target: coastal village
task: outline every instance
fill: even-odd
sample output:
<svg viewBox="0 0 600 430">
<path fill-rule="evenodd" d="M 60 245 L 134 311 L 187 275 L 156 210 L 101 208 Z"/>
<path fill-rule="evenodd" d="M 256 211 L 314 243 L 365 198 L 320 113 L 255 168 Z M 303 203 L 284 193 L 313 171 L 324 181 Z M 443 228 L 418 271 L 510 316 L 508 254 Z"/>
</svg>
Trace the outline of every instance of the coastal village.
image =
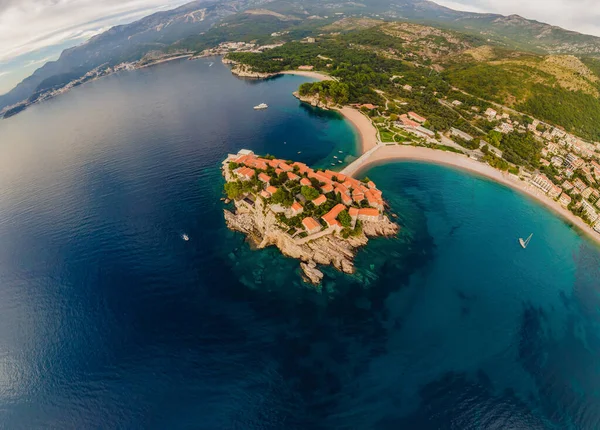
<svg viewBox="0 0 600 430">
<path fill-rule="evenodd" d="M 385 215 L 385 204 L 381 192 L 372 181 L 366 179 L 361 181 L 331 170 L 314 170 L 303 163 L 278 159 L 271 156 L 259 157 L 249 150 L 242 150 L 235 154 L 231 154 L 223 161 L 222 170 L 226 181 L 225 188 L 228 198 L 235 202 L 235 213 L 225 209 L 225 218 L 230 228 L 247 234 L 250 240 L 259 248 L 275 245 L 286 255 L 300 260 L 305 279 L 315 284 L 321 281 L 323 273 L 317 269 L 317 264 L 332 265 L 345 273 L 353 273 L 353 260 L 355 249 L 367 243 L 367 237 L 396 235 L 399 227 Z"/>
<path fill-rule="evenodd" d="M 479 118 L 495 124 L 493 130 L 502 134 L 530 132 L 543 147 L 541 151 L 540 168 L 534 171 L 514 165 L 509 175 L 514 181 L 524 181 L 529 183 L 550 199 L 554 200 L 593 227 L 596 232 L 600 234 L 600 144 L 587 142 L 554 126 L 535 119 L 529 124 L 525 125 L 511 119 L 511 114 L 504 112 L 499 112 L 489 107 Z M 426 118 L 414 112 L 398 116 L 394 126 L 419 139 L 423 144 L 444 145 L 458 145 L 452 138 L 457 138 L 468 142 L 473 141 L 474 137 L 460 130 L 453 128 L 445 135 L 439 135 L 424 126 L 427 122 Z M 459 147 L 462 152 L 478 161 L 485 162 L 483 152 L 479 149 L 468 151 L 463 147 Z M 484 147 L 498 157 L 502 157 L 502 151 L 490 145 L 487 141 L 481 140 L 479 147 Z M 377 106 L 368 105 L 356 107 L 369 110 L 377 109 Z M 462 102 L 455 101 L 451 104 L 456 106 Z"/>
</svg>

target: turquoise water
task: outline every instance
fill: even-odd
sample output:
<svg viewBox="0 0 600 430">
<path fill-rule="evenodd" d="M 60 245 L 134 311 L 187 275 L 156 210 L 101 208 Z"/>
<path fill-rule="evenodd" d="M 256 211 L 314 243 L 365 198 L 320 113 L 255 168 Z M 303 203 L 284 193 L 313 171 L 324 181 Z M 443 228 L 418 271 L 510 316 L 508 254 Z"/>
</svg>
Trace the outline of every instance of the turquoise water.
<svg viewBox="0 0 600 430">
<path fill-rule="evenodd" d="M 252 251 L 241 236 L 224 226 L 220 162 L 226 154 L 244 148 L 327 167 L 341 150 L 346 161 L 356 156 L 356 132 L 337 115 L 305 107 L 289 95 L 305 79 L 291 76 L 268 81 L 243 81 L 235 78 L 219 63 L 182 61 L 98 80 L 0 123 L 0 422 L 6 428 L 204 428 L 285 429 L 597 428 L 600 416 L 599 250 L 540 206 L 499 185 L 444 167 L 415 163 L 393 163 L 366 172 L 383 191 L 402 228 L 397 238 L 372 240 L 356 256 L 357 273 L 349 277 L 327 267 L 322 290 L 301 283 L 297 261 L 283 257 L 276 249 Z M 520 249 L 517 238 L 535 233 L 527 251 Z M 262 101 L 271 107 L 258 113 L 251 108 Z"/>
</svg>

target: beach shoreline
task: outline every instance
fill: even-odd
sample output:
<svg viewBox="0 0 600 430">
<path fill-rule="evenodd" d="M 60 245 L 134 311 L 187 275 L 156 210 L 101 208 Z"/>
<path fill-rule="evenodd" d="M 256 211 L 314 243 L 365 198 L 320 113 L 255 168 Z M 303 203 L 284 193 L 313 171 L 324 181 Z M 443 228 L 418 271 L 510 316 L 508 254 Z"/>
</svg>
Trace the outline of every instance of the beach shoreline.
<svg viewBox="0 0 600 430">
<path fill-rule="evenodd" d="M 581 219 L 555 201 L 550 199 L 540 190 L 531 184 L 524 181 L 513 179 L 506 173 L 463 155 L 451 152 L 428 148 L 403 145 L 381 145 L 377 138 L 377 130 L 368 118 L 358 110 L 349 106 L 345 106 L 337 111 L 348 120 L 357 131 L 361 149 L 361 155 L 373 149 L 373 152 L 369 158 L 350 175 L 355 177 L 373 167 L 393 161 L 414 161 L 442 165 L 459 169 L 491 180 L 508 187 L 539 203 L 600 246 L 600 235 Z M 291 74 L 309 77 L 321 80 L 332 79 L 325 74 L 307 71 L 288 71 L 283 74 Z"/>
<path fill-rule="evenodd" d="M 456 153 L 421 147 L 394 145 L 396 146 L 382 146 L 373 153 L 369 160 L 357 169 L 354 175 L 365 172 L 374 167 L 396 161 L 414 161 L 441 165 L 454 168 L 488 179 L 505 186 L 539 203 L 583 234 L 600 246 L 600 235 L 594 231 L 592 227 L 587 224 L 580 218 L 576 216 L 557 202 L 548 198 L 543 192 L 531 184 L 521 180 L 512 179 L 506 172 L 502 172 L 490 166 Z"/>
<path fill-rule="evenodd" d="M 344 106 L 340 109 L 333 109 L 341 114 L 345 118 L 346 118 L 357 132 L 359 140 L 360 154 L 363 154 L 378 145 L 377 130 L 366 116 L 357 109 L 348 106 Z M 281 74 L 302 76 L 316 79 L 321 81 L 335 79 L 325 74 L 320 72 L 294 70 L 281 72 Z"/>
</svg>

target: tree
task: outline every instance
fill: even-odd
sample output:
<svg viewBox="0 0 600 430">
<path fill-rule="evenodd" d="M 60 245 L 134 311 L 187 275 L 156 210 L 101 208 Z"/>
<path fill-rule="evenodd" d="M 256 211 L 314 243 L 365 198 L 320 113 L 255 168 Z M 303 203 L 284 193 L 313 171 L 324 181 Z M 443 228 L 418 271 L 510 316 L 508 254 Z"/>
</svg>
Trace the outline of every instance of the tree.
<svg viewBox="0 0 600 430">
<path fill-rule="evenodd" d="M 294 198 L 284 190 L 280 188 L 272 195 L 271 200 L 271 202 L 275 204 L 280 204 L 285 207 L 289 207 L 293 204 Z"/>
<path fill-rule="evenodd" d="M 343 227 L 350 227 L 351 225 L 351 218 L 347 210 L 344 209 L 339 213 L 338 218 Z"/>
<path fill-rule="evenodd" d="M 314 188 L 307 186 L 302 186 L 301 189 L 301 193 L 307 200 L 311 201 L 315 199 L 319 196 L 320 193 Z"/>
<path fill-rule="evenodd" d="M 238 182 L 227 182 L 224 186 L 225 191 L 229 199 L 238 199 L 242 197 L 243 193 L 243 189 L 242 185 Z"/>
</svg>

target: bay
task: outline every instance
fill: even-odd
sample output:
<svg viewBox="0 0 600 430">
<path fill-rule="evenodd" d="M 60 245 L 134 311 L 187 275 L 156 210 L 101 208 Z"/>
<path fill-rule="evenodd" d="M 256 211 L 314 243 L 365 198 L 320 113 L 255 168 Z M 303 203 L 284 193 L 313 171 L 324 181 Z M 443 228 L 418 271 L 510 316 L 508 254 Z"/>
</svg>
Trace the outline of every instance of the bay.
<svg viewBox="0 0 600 430">
<path fill-rule="evenodd" d="M 290 95 L 306 78 L 289 76 L 267 81 L 236 80 L 218 61 L 177 62 L 97 80 L 0 123 L 0 420 L 6 428 L 299 428 L 408 428 L 597 428 L 599 409 L 597 394 L 600 343 L 598 327 L 600 252 L 541 206 L 499 185 L 444 167 L 415 163 L 391 163 L 365 172 L 383 191 L 402 228 L 397 238 L 372 240 L 357 256 L 357 274 L 349 276 L 328 269 L 320 291 L 301 282 L 296 261 L 282 257 L 276 249 L 251 250 L 242 236 L 224 228 L 219 162 L 242 147 L 327 168 L 339 155 L 347 163 L 357 155 L 356 132 L 338 115 L 305 107 Z M 517 238 L 535 233 L 527 251 L 520 249 Z M 258 113 L 251 108 L 264 101 L 271 107 Z"/>
</svg>

